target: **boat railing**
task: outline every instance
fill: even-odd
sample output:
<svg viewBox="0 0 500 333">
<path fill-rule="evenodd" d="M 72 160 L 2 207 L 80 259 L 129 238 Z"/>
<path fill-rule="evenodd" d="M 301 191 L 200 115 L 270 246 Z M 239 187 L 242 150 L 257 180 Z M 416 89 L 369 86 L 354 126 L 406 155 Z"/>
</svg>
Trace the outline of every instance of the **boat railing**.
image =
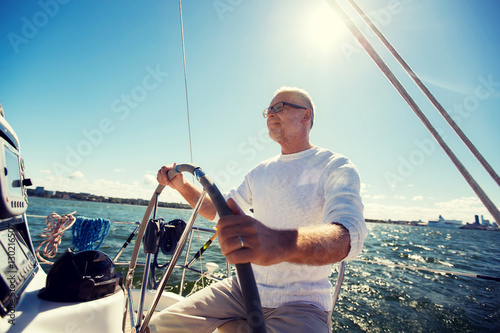
<svg viewBox="0 0 500 333">
<path fill-rule="evenodd" d="M 223 279 L 224 274 L 214 274 L 214 270 L 207 269 L 207 271 L 203 271 L 203 266 L 200 266 L 200 269 L 193 268 L 192 264 L 188 266 L 188 262 L 184 264 L 175 264 L 173 269 L 182 270 L 182 279 L 177 285 L 179 291 L 179 295 L 182 296 L 182 292 L 186 283 L 185 279 L 185 275 L 187 271 L 203 276 L 214 281 L 219 281 Z M 125 249 L 137 233 L 139 222 L 110 221 L 111 223 L 136 225 L 136 228 L 133 230 L 124 244 L 118 251 L 113 260 L 115 266 L 125 267 L 130 264 L 130 260 L 119 260 Z M 345 271 L 345 262 L 339 262 L 337 269 L 337 276 L 332 295 L 333 301 L 333 307 L 335 307 L 341 288 Z M 215 234 L 215 229 L 196 226 L 192 226 L 190 233 L 186 254 L 186 261 L 188 255 L 191 251 L 194 237 L 197 233 Z M 232 267 L 226 260 L 226 276 L 228 277 L 232 275 Z M 46 218 L 45 216 L 37 215 L 27 215 L 27 217 L 36 218 Z M 146 262 L 144 261 L 137 261 L 137 266 L 145 267 Z M 165 225 L 166 228 L 176 228 L 173 226 L 169 225 Z M 41 265 L 47 265 L 50 263 L 40 262 Z"/>
</svg>

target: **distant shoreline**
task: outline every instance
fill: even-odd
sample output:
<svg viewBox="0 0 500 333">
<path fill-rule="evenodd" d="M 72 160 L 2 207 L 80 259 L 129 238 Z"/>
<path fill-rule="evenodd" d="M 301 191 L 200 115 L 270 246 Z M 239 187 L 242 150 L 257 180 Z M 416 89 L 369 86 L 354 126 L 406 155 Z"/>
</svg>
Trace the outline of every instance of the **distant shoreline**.
<svg viewBox="0 0 500 333">
<path fill-rule="evenodd" d="M 143 206 L 148 206 L 149 202 L 148 200 L 141 199 L 121 198 L 109 197 L 93 195 L 88 193 L 78 193 L 58 191 L 53 192 L 45 191 L 38 193 L 32 189 L 28 189 L 28 197 L 34 197 L 47 198 L 67 200 L 84 201 L 130 205 Z M 391 220 L 392 219 L 386 220 L 365 218 L 365 222 L 372 223 L 393 224 L 415 226 L 427 226 L 427 224 L 421 221 Z M 163 208 L 184 209 L 192 209 L 188 204 L 164 202 L 158 202 L 158 206 Z M 485 227 L 478 226 L 471 224 L 465 224 L 458 229 L 483 230 L 491 230 Z M 497 228 L 493 230 L 499 230 Z"/>
<path fill-rule="evenodd" d="M 109 197 L 93 195 L 88 193 L 77 193 L 69 192 L 57 191 L 53 194 L 46 191 L 42 193 L 36 193 L 35 190 L 28 189 L 28 197 L 34 197 L 45 198 L 58 199 L 80 201 L 100 202 L 104 203 L 123 204 L 143 206 L 147 206 L 150 202 L 147 200 L 141 199 L 121 198 Z M 158 206 L 164 208 L 187 209 L 192 209 L 189 205 L 181 203 L 158 202 Z"/>
</svg>

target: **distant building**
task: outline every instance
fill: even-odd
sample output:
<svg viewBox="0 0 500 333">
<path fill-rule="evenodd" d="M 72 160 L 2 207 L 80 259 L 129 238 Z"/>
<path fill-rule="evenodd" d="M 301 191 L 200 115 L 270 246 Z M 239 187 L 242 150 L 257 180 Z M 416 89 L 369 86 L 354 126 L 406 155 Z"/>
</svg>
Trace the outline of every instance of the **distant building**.
<svg viewBox="0 0 500 333">
<path fill-rule="evenodd" d="M 461 228 L 465 229 L 480 230 L 496 231 L 500 231 L 496 222 L 490 222 L 489 220 L 485 220 L 483 216 L 481 216 L 481 222 L 478 215 L 475 215 L 475 222 L 473 223 L 468 223 L 464 226 Z"/>
<path fill-rule="evenodd" d="M 50 197 L 55 195 L 56 193 L 56 191 L 51 191 L 45 190 L 43 186 L 40 186 L 35 188 L 34 193 L 35 196 L 39 196 Z"/>
<path fill-rule="evenodd" d="M 481 225 L 486 226 L 490 226 L 491 224 L 489 220 L 484 219 L 484 217 L 485 216 L 481 215 Z"/>
</svg>

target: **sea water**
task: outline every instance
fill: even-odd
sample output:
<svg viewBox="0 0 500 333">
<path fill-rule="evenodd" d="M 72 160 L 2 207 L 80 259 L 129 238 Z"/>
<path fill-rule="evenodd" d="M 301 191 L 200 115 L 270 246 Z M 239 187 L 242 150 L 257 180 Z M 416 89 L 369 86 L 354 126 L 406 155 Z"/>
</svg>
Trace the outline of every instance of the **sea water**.
<svg viewBox="0 0 500 333">
<path fill-rule="evenodd" d="M 369 234 L 359 261 L 347 262 L 344 283 L 332 318 L 333 332 L 500 332 L 500 282 L 443 272 L 475 274 L 500 277 L 500 257 L 498 253 L 500 241 L 500 232 L 488 231 L 434 228 L 374 223 L 368 223 Z M 45 227 L 45 219 L 35 216 L 46 216 L 55 211 L 60 215 L 77 211 L 74 216 L 85 216 L 89 218 L 103 218 L 112 221 L 109 233 L 99 250 L 108 254 L 111 258 L 115 256 L 135 227 L 134 223 L 142 220 L 146 207 L 140 206 L 39 198 L 33 197 L 27 210 L 30 232 L 35 248 L 45 239 L 39 236 Z M 219 274 L 226 275 L 226 265 L 216 240 L 193 267 L 199 269 L 207 262 L 214 262 L 220 265 Z M 157 217 L 162 217 L 167 221 L 179 218 L 187 222 L 191 214 L 189 210 L 158 208 Z M 191 253 L 195 253 L 213 234 L 202 233 L 193 237 Z M 57 255 L 62 254 L 66 248 L 72 247 L 71 228 L 63 236 Z M 177 269 L 169 281 L 169 289 L 180 282 L 181 273 Z M 139 288 L 143 272 L 141 267 L 137 267 L 133 286 Z M 200 217 L 194 224 L 204 228 L 212 228 L 214 224 Z M 125 250 L 119 261 L 126 261 L 131 257 L 133 241 Z M 391 264 L 434 270 L 438 272 L 391 267 Z M 200 277 L 189 272 L 186 276 L 186 281 L 195 281 Z M 182 291 L 184 295 L 191 291 L 192 283 Z M 142 250 L 138 261 L 145 262 L 145 256 Z M 169 260 L 161 254 L 158 259 L 162 263 Z M 125 274 L 128 266 L 122 266 L 117 269 Z M 331 279 L 335 282 L 336 276 L 335 269 Z M 381 264 L 368 263 L 362 260 L 374 261 Z M 157 272 L 157 279 L 161 278 L 161 272 Z M 182 256 L 179 263 L 185 263 Z M 43 266 L 47 272 L 49 266 Z"/>
</svg>

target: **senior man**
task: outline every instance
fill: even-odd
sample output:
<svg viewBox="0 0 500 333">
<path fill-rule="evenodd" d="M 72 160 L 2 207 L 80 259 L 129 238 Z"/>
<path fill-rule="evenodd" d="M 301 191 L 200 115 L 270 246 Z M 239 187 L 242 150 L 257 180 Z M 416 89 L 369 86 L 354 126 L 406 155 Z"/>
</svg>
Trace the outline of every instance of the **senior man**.
<svg viewBox="0 0 500 333">
<path fill-rule="evenodd" d="M 263 162 L 248 172 L 240 186 L 227 193 L 228 205 L 234 215 L 218 219 L 214 206 L 208 198 L 199 212 L 208 219 L 217 221 L 218 238 L 222 253 L 230 264 L 251 263 L 258 288 L 268 332 L 328 332 L 330 328 L 330 313 L 332 306 L 329 277 L 331 273 L 331 264 L 355 258 L 361 251 L 367 233 L 360 196 L 360 177 L 355 167 L 346 157 L 311 144 L 309 135 L 314 121 L 314 103 L 307 92 L 297 88 L 284 87 L 276 91 L 269 107 L 264 110 L 270 137 L 281 146 L 281 154 Z M 236 275 L 205 288 L 152 318 L 150 327 L 160 332 L 210 332 L 225 324 L 238 323 L 237 331 L 241 332 L 246 315 L 240 287 Z M 193 206 L 199 198 L 200 191 L 179 174 L 169 181 L 166 173 L 175 166 L 171 165 L 160 168 L 157 178 L 160 184 L 167 185 L 176 190 Z"/>
</svg>

